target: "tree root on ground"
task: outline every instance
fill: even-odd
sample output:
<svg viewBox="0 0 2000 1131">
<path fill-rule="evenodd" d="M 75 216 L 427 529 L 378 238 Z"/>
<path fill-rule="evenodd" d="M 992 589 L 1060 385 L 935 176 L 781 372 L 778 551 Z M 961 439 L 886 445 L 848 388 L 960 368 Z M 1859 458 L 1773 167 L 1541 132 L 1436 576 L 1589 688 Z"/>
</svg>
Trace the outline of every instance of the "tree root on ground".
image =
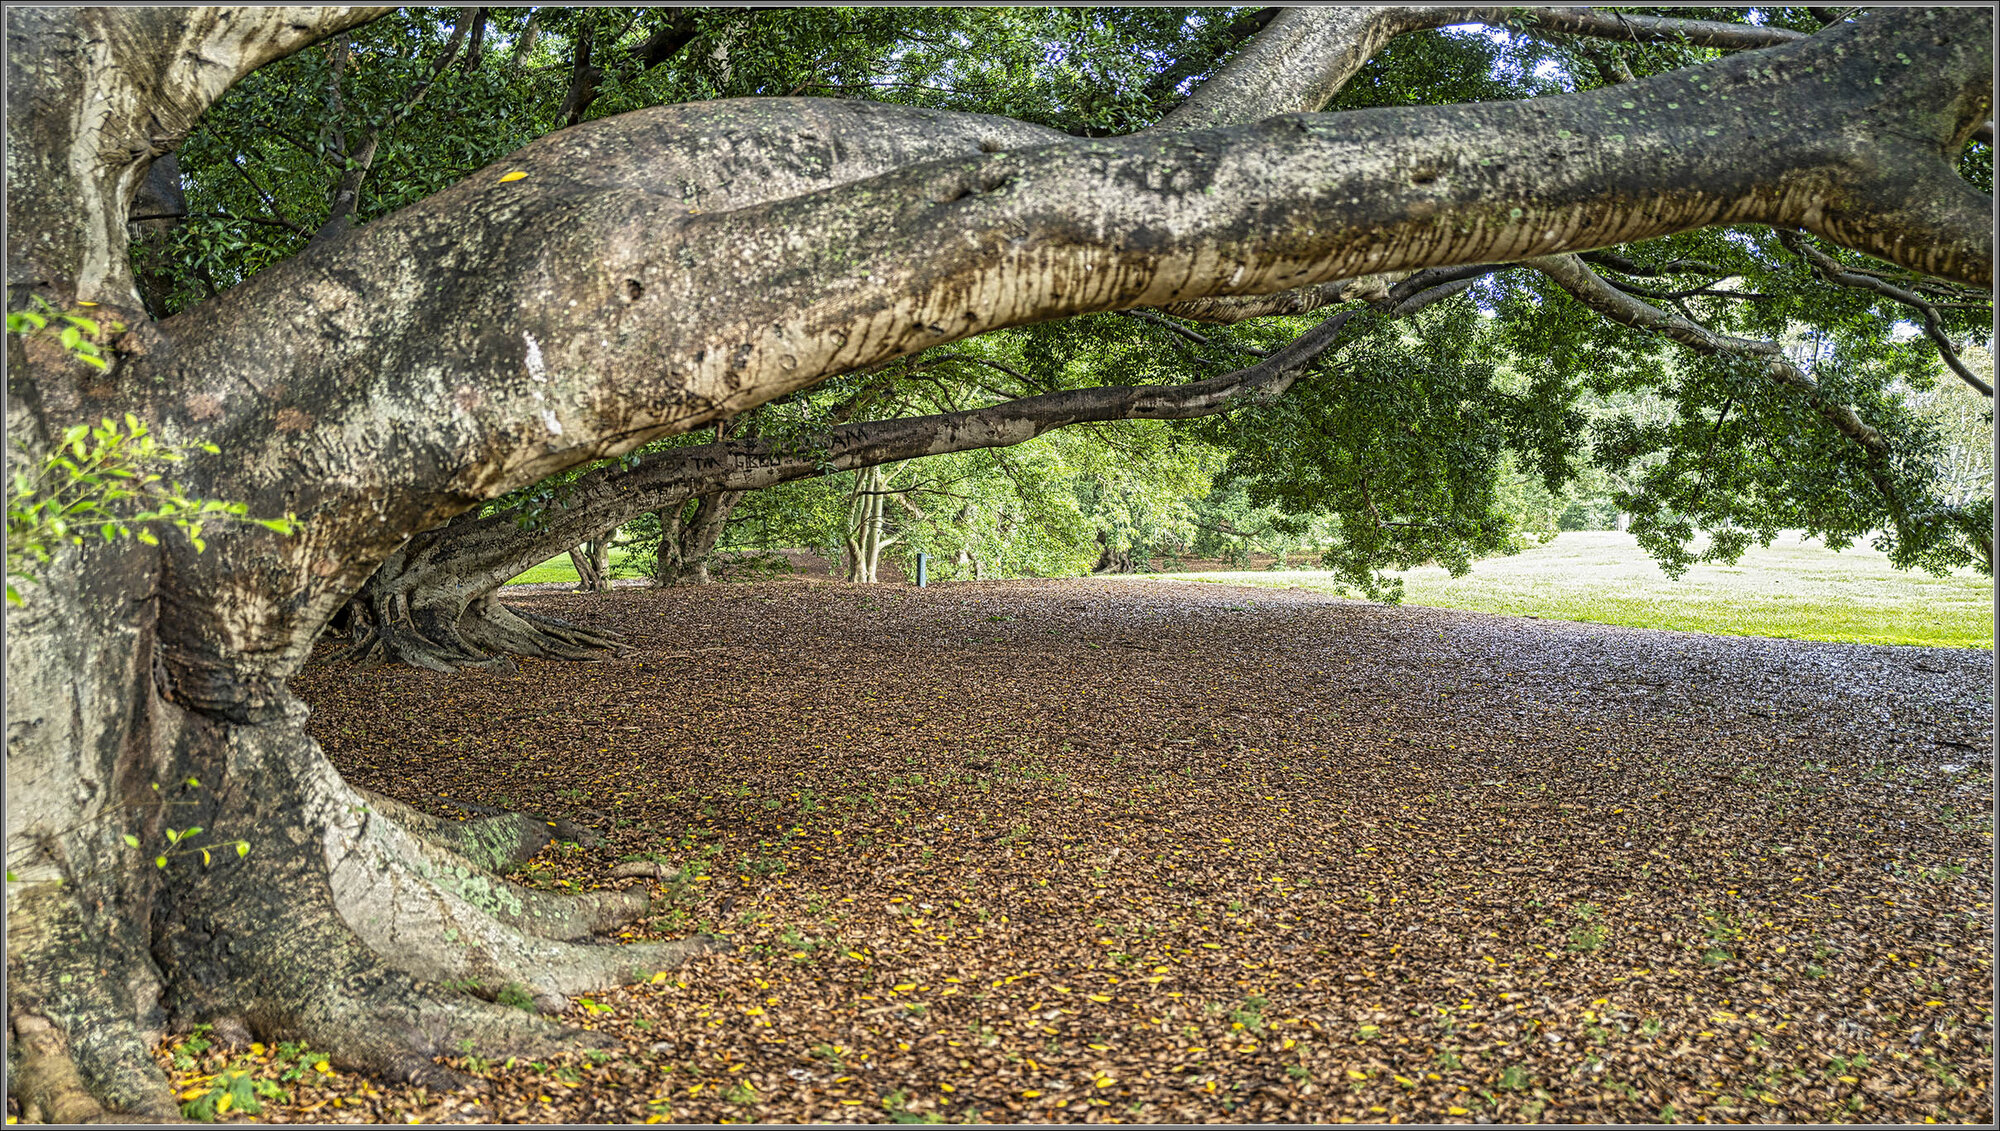
<svg viewBox="0 0 2000 1131">
<path fill-rule="evenodd" d="M 250 853 L 218 852 L 210 865 L 174 859 L 166 870 L 168 898 L 155 943 L 174 1025 L 208 1024 L 239 1029 L 265 1041 L 304 1041 L 343 1067 L 426 1086 L 455 1087 L 468 1082 L 432 1058 L 460 1054 L 535 1056 L 590 1046 L 599 1038 L 494 1000 L 527 1003 L 544 1014 L 568 1008 L 573 994 L 646 979 L 719 946 L 712 936 L 630 946 L 579 941 L 643 914 L 647 897 L 639 890 L 570 897 L 524 888 L 491 873 L 483 864 L 525 860 L 528 846 L 546 844 L 549 833 L 532 821 L 484 818 L 471 836 L 453 837 L 449 823 L 346 785 L 311 741 L 292 726 L 217 727 L 207 741 L 227 743 L 226 764 L 218 774 L 212 832 L 219 843 L 249 842 Z"/>
<path fill-rule="evenodd" d="M 389 797 L 361 787 L 350 787 L 374 808 L 425 841 L 455 853 L 477 868 L 501 875 L 517 870 L 554 839 L 578 839 L 574 836 L 565 837 L 558 823 L 537 819 L 527 814 L 500 810 L 484 806 L 462 806 L 488 815 L 476 819 L 457 821 L 439 818 Z"/>
<path fill-rule="evenodd" d="M 546 658 L 591 661 L 625 650 L 623 634 L 597 629 L 505 604 L 489 593 L 469 606 L 457 625 L 462 640 L 493 653 L 536 656 Z"/>
<path fill-rule="evenodd" d="M 80 901 L 77 887 L 67 883 L 10 883 L 7 895 L 8 956 L 9 1088 L 29 1122 L 78 1123 L 107 1118 L 107 1110 L 166 1120 L 179 1116 L 151 1053 L 165 1021 L 157 1006 L 159 981 L 149 956 L 143 953 L 145 935 L 107 918 L 108 905 Z"/>
<path fill-rule="evenodd" d="M 650 901 L 642 890 L 601 891 L 572 896 L 534 890 L 503 879 L 491 862 L 509 861 L 509 872 L 534 854 L 528 845 L 544 846 L 556 835 L 556 822 L 537 821 L 525 814 L 503 814 L 463 823 L 439 820 L 385 796 L 357 789 L 377 814 L 388 817 L 416 838 L 424 859 L 414 862 L 417 874 L 462 899 L 484 908 L 494 919 L 517 930 L 550 940 L 576 941 L 626 925 L 643 916 Z M 469 837 L 452 837 L 450 831 L 470 825 L 478 827 Z"/>
<path fill-rule="evenodd" d="M 404 598 L 356 599 L 355 642 L 333 658 L 362 668 L 395 662 L 441 673 L 469 669 L 508 674 L 518 671 L 512 656 L 527 656 L 574 661 L 597 661 L 626 650 L 624 636 L 506 604 L 489 592 L 462 606 L 451 600 L 429 603 Z"/>
<path fill-rule="evenodd" d="M 16 1013 L 11 1020 L 9 1089 L 20 1105 L 20 1119 L 26 1123 L 81 1124 L 102 1121 L 108 1114 L 83 1083 L 63 1032 L 45 1018 L 31 1013 Z"/>
</svg>

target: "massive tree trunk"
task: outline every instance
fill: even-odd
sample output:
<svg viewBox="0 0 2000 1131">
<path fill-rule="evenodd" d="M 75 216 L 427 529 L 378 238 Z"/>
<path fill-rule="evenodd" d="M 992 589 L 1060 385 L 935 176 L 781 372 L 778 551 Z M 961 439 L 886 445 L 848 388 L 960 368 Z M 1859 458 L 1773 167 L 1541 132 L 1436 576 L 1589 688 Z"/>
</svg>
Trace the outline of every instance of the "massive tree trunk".
<svg viewBox="0 0 2000 1131">
<path fill-rule="evenodd" d="M 375 16 L 381 9 L 36 9 L 8 13 L 9 301 L 91 302 L 133 327 L 102 374 L 40 338 L 9 340 L 9 470 L 38 467 L 67 426 L 131 412 L 169 442 L 214 441 L 178 471 L 191 490 L 304 522 L 290 539 L 250 526 L 211 530 L 205 553 L 181 538 L 57 546 L 8 628 L 10 1086 L 27 1116 L 73 1122 L 110 1110 L 172 1114 L 148 1047 L 165 1026 L 231 1021 L 259 1037 L 307 1040 L 349 1066 L 442 1084 L 437 1053 L 544 1049 L 583 1038 L 443 986 L 526 986 L 540 1002 L 680 961 L 696 943 L 613 948 L 584 940 L 635 906 L 618 896 L 562 901 L 490 877 L 536 843 L 534 829 L 502 816 L 469 828 L 429 820 L 345 785 L 303 730 L 305 710 L 286 688 L 327 619 L 416 531 L 548 473 L 728 416 L 815 381 L 983 331 L 1067 314 L 1279 291 L 1367 274 L 1554 255 L 1726 222 L 1793 226 L 1915 269 L 1983 287 L 1991 279 L 1988 203 L 1956 178 L 1950 159 L 1989 113 L 1990 17 L 1972 9 L 1892 10 L 1839 25 L 1806 40 L 1607 90 L 1531 102 L 1280 116 L 1257 124 L 1091 142 L 1000 119 L 840 101 L 761 99 L 646 110 L 562 131 L 420 204 L 327 239 L 170 320 L 147 321 L 126 252 L 133 202 L 149 168 L 228 85 L 266 63 Z M 1314 107 L 1336 78 L 1251 84 L 1233 122 Z M 1267 33 L 1351 18 L 1302 10 L 1274 19 Z M 1265 63 L 1323 72 L 1311 52 Z"/>
</svg>

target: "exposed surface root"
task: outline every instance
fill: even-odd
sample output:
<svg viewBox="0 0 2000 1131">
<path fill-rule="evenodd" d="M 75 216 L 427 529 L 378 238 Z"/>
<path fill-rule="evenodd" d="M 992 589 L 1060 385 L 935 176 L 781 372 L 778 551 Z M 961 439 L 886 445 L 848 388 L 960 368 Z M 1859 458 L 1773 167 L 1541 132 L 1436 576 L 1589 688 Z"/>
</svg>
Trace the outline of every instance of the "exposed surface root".
<svg viewBox="0 0 2000 1131">
<path fill-rule="evenodd" d="M 141 1030 L 159 1025 L 151 963 L 127 952 L 91 909 L 80 905 L 71 891 L 53 884 L 18 884 L 8 895 L 8 1002 L 11 1027 L 9 1087 L 27 1116 L 32 1108 L 48 1123 L 84 1122 L 111 1112 L 127 1112 L 157 1119 L 176 1114 L 150 1050 L 157 1033 Z M 125 970 L 125 977 L 106 976 L 112 970 Z"/>
<path fill-rule="evenodd" d="M 459 821 L 441 819 L 374 791 L 353 787 L 370 805 L 425 842 L 458 855 L 472 866 L 501 875 L 518 869 L 561 834 L 557 823 L 535 818 L 524 813 L 489 810 L 489 815 L 475 819 Z"/>
<path fill-rule="evenodd" d="M 20 1105 L 21 1119 L 29 1123 L 74 1124 L 98 1121 L 107 1114 L 84 1085 L 62 1032 L 43 1017 L 21 1013 L 12 1019 L 13 1038 L 10 1044 L 9 1089 Z"/>
<path fill-rule="evenodd" d="M 508 810 L 435 794 L 437 799 L 445 804 L 489 817 L 507 820 L 523 819 L 542 826 L 555 840 L 570 841 L 589 846 L 600 844 L 604 838 L 591 828 L 562 817 L 552 817 L 530 812 Z"/>
<path fill-rule="evenodd" d="M 378 620 L 360 627 L 354 644 L 336 658 L 362 668 L 398 662 L 422 669 L 445 672 L 469 669 L 511 673 L 515 668 L 511 661 L 476 650 L 454 635 L 441 642 L 398 625 L 394 620 Z"/>
<path fill-rule="evenodd" d="M 493 873 L 515 870 L 570 823 L 538 820 L 521 813 L 505 813 L 464 822 L 444 821 L 372 791 L 356 790 L 378 814 L 391 818 L 419 840 L 428 857 L 417 865 L 419 872 L 441 888 L 485 908 L 496 920 L 517 930 L 558 942 L 581 940 L 634 921 L 644 914 L 649 901 L 643 891 L 598 891 L 575 896 L 561 895 L 523 887 Z M 570 832 L 588 831 L 571 825 Z"/>
<path fill-rule="evenodd" d="M 652 976 L 712 947 L 706 938 L 632 947 L 575 942 L 644 912 L 643 892 L 599 892 L 577 899 L 521 888 L 474 863 L 520 861 L 551 834 L 518 815 L 475 822 L 467 835 L 453 836 L 450 823 L 345 785 L 310 740 L 288 725 L 225 728 L 201 737 L 227 744 L 213 832 L 223 844 L 242 839 L 254 847 L 247 856 L 221 852 L 205 867 L 175 862 L 169 869 L 170 909 L 157 953 L 169 977 L 168 1006 L 181 1025 L 239 1017 L 261 1040 L 303 1040 L 344 1066 L 431 1088 L 459 1086 L 462 1077 L 431 1062 L 439 1055 L 535 1056 L 593 1045 L 596 1038 L 485 998 L 531 1004 L 546 1013 L 568 1008 L 570 995 Z"/>
<path fill-rule="evenodd" d="M 464 605 L 448 596 L 412 600 L 399 596 L 355 602 L 355 642 L 333 659 L 361 667 L 398 663 L 441 672 L 472 669 L 511 675 L 518 670 L 512 656 L 527 656 L 576 661 L 593 661 L 626 651 L 623 635 L 510 606 L 489 592 Z"/>
<path fill-rule="evenodd" d="M 582 661 L 600 660 L 623 649 L 624 638 L 619 634 L 595 630 L 583 625 L 504 604 L 490 594 L 474 603 L 457 624 L 459 633 L 468 643 L 493 653 Z"/>
</svg>

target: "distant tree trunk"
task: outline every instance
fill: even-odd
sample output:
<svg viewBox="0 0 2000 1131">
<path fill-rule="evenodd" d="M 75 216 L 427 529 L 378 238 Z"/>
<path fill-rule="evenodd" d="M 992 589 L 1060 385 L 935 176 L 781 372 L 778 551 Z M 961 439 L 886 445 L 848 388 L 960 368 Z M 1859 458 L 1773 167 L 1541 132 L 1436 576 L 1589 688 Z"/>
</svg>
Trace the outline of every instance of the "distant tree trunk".
<svg viewBox="0 0 2000 1131">
<path fill-rule="evenodd" d="M 900 539 L 889 532 L 885 513 L 890 475 L 884 465 L 875 465 L 864 470 L 858 475 L 850 503 L 845 555 L 848 581 L 873 585 L 877 582 L 880 557 L 883 550 Z"/>
<path fill-rule="evenodd" d="M 604 592 L 610 588 L 609 548 L 611 531 L 571 548 L 568 552 L 579 578 L 578 592 Z"/>
<path fill-rule="evenodd" d="M 1130 549 L 1114 549 L 1106 536 L 1100 532 L 1098 538 L 1101 549 L 1099 558 L 1093 569 L 1093 574 L 1116 573 L 1130 573 L 1135 571 L 1134 561 Z"/>
<path fill-rule="evenodd" d="M 140 294 L 148 314 L 157 319 L 167 316 L 167 303 L 176 281 L 164 262 L 168 241 L 187 215 L 177 155 L 169 152 L 153 162 L 129 213 L 128 231 L 135 253 L 133 258 L 140 266 L 137 278 Z"/>
<path fill-rule="evenodd" d="M 707 585 L 712 581 L 710 569 L 715 550 L 731 513 L 747 492 L 741 491 L 718 491 L 696 498 L 692 512 L 683 517 L 683 506 L 660 511 L 661 537 L 655 569 L 655 583 L 660 586 Z"/>
<path fill-rule="evenodd" d="M 467 53 L 460 62 L 465 73 L 472 73 L 479 69 L 483 61 L 483 50 L 488 18 L 488 7 L 477 7 L 473 16 Z"/>
<path fill-rule="evenodd" d="M 514 53 L 511 69 L 514 74 L 518 74 L 526 61 L 531 57 L 540 33 L 540 24 L 541 10 L 531 10 L 527 23 L 520 34 L 519 41 Z"/>
</svg>

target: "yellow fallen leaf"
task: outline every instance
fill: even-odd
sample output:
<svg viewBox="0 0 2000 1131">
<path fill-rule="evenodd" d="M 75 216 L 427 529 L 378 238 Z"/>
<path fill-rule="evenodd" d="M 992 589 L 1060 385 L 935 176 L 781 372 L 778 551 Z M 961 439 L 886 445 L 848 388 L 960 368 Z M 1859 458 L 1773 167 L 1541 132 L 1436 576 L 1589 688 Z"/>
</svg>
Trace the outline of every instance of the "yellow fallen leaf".
<svg viewBox="0 0 2000 1131">
<path fill-rule="evenodd" d="M 512 171 L 505 174 L 499 178 L 499 183 L 505 183 L 514 181 L 525 178 L 528 174 L 524 171 Z"/>
<path fill-rule="evenodd" d="M 1021 1093 L 1024 1098 L 1035 1098 L 1040 1096 L 1041 1092 L 1037 1090 L 1026 1090 Z"/>
<path fill-rule="evenodd" d="M 1088 995 L 1090 1000 L 1102 1003 L 1112 1001 L 1111 997 L 1107 995 L 1095 994 Z M 1937 1005 L 1942 1003 L 1933 1003 Z"/>
<path fill-rule="evenodd" d="M 1470 1114 L 1469 1110 L 1465 1108 L 1456 1106 L 1447 1107 L 1448 1114 L 1461 1116 Z"/>
</svg>

